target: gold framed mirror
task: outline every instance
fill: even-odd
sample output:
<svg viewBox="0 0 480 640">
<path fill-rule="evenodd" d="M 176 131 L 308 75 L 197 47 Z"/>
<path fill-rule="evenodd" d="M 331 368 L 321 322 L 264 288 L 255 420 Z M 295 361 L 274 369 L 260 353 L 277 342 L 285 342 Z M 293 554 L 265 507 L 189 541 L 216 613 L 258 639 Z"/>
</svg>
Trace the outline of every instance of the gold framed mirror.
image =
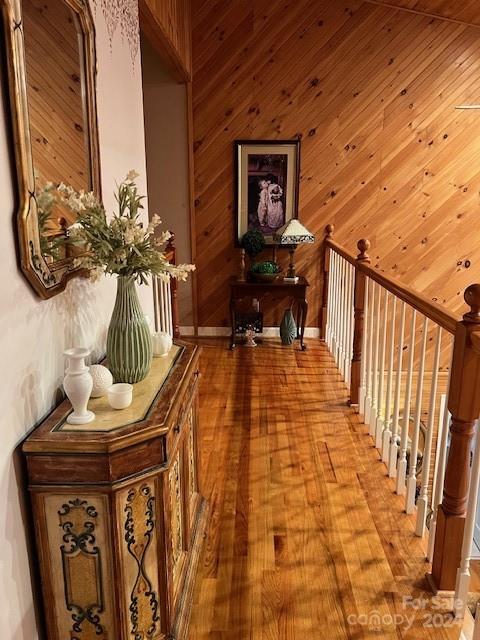
<svg viewBox="0 0 480 640">
<path fill-rule="evenodd" d="M 95 31 L 93 17 L 87 0 L 1 0 L 7 67 L 18 193 L 17 225 L 21 268 L 35 291 L 43 298 L 50 298 L 63 290 L 70 278 L 83 272 L 74 263 L 74 252 L 66 241 L 69 227 L 76 222 L 74 213 L 48 201 L 48 188 L 63 182 L 78 190 L 93 191 L 100 197 L 100 168 L 97 121 Z"/>
</svg>

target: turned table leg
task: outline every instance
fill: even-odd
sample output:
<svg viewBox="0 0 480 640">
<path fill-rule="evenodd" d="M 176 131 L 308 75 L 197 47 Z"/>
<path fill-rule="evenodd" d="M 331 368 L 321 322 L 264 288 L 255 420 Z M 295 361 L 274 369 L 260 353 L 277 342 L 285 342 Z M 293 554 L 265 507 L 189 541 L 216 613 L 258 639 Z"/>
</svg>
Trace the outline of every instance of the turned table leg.
<svg viewBox="0 0 480 640">
<path fill-rule="evenodd" d="M 235 341 L 236 317 L 235 316 L 235 301 L 232 297 L 230 300 L 230 304 L 231 326 L 231 337 L 230 350 L 234 350 L 236 346 Z"/>
<path fill-rule="evenodd" d="M 305 327 L 308 310 L 308 303 L 306 299 L 300 300 L 301 312 L 301 325 L 300 338 L 301 350 L 304 351 L 308 348 L 304 343 L 304 339 Z"/>
</svg>

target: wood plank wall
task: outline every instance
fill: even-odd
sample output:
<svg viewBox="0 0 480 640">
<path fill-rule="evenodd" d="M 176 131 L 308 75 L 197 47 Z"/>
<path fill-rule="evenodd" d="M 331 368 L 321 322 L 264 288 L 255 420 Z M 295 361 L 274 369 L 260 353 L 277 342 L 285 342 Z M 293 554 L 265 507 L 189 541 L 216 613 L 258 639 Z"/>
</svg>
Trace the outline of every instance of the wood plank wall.
<svg viewBox="0 0 480 640">
<path fill-rule="evenodd" d="M 480 3 L 476 0 L 368 0 L 380 4 L 391 5 L 406 8 L 415 11 L 422 12 L 472 24 L 480 25 Z"/>
<path fill-rule="evenodd" d="M 191 77 L 191 0 L 140 0 L 139 4 L 141 27 L 153 45 L 157 47 L 162 54 L 170 70 L 179 81 L 189 81 Z"/>
<path fill-rule="evenodd" d="M 233 183 L 232 142 L 238 138 L 302 138 L 300 218 L 318 236 L 317 244 L 297 250 L 299 270 L 311 280 L 309 326 L 317 326 L 321 280 L 318 255 L 324 226 L 331 221 L 337 226 L 336 239 L 353 249 L 359 237 L 371 239 L 374 264 L 457 311 L 462 307 L 461 290 L 480 277 L 479 209 L 480 201 L 480 111 L 455 111 L 456 104 L 480 101 L 480 29 L 363 1 L 285 0 L 280 7 L 273 2 L 193 0 L 193 84 L 197 258 L 200 326 L 228 325 L 228 279 L 237 269 L 238 255 L 233 246 Z M 279 320 L 279 312 L 270 321 Z"/>
</svg>

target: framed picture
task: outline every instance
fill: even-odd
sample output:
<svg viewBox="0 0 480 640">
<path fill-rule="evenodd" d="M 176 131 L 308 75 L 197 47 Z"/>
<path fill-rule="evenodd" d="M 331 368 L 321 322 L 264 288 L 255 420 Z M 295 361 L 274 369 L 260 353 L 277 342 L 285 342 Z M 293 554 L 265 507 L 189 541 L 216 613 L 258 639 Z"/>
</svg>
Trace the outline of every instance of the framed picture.
<svg viewBox="0 0 480 640">
<path fill-rule="evenodd" d="M 300 171 L 300 140 L 251 141 L 246 140 L 234 142 L 235 164 L 235 244 L 239 246 L 242 236 L 250 229 L 258 229 L 264 236 L 267 245 L 272 245 L 274 232 L 292 219 L 298 217 L 298 202 Z"/>
</svg>

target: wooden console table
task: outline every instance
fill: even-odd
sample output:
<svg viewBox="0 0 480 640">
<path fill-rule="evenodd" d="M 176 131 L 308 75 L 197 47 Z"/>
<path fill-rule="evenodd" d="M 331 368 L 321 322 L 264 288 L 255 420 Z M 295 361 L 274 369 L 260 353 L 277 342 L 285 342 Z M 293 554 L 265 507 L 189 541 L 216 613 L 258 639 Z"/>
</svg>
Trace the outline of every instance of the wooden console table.
<svg viewBox="0 0 480 640">
<path fill-rule="evenodd" d="M 88 407 L 96 413 L 96 419 L 88 425 L 72 426 L 65 421 L 72 406 L 65 400 L 22 444 L 27 463 L 49 640 L 138 640 L 182 639 L 186 637 L 195 574 L 204 533 L 207 510 L 199 489 L 197 456 L 198 370 L 199 351 L 197 347 L 177 342 L 166 359 L 154 358 L 149 377 L 134 386 L 134 401 L 128 409 L 117 411 L 110 409 L 105 398 L 91 400 Z"/>
<path fill-rule="evenodd" d="M 302 351 L 307 349 L 304 343 L 304 336 L 305 326 L 308 309 L 308 305 L 306 294 L 309 283 L 304 277 L 300 277 L 296 283 L 286 282 L 281 278 L 271 282 L 264 282 L 242 281 L 236 279 L 232 279 L 230 285 L 230 309 L 232 329 L 231 340 L 231 349 L 235 349 L 236 302 L 247 297 L 262 299 L 269 295 L 274 295 L 277 297 L 289 297 L 294 299 L 298 304 L 299 312 L 297 315 L 297 337 L 300 341 Z"/>
</svg>

